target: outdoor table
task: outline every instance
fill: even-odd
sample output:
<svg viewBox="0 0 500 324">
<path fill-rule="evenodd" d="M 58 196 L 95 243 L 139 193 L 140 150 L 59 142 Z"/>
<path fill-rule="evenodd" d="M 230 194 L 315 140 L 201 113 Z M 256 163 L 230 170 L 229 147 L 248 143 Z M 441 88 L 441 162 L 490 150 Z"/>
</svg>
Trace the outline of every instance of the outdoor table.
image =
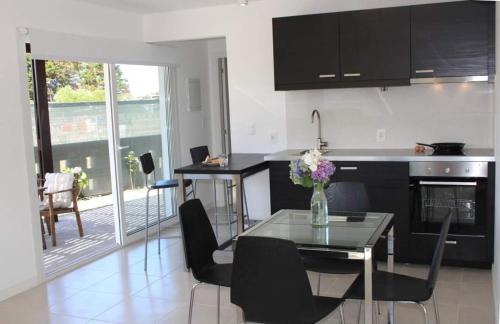
<svg viewBox="0 0 500 324">
<path fill-rule="evenodd" d="M 373 324 L 372 266 L 373 250 L 376 243 L 383 235 L 384 231 L 388 230 L 387 235 L 387 251 L 388 257 L 387 262 L 388 272 L 394 272 L 394 264 L 393 249 L 394 243 L 393 214 L 387 213 L 365 212 L 334 212 L 329 215 L 329 226 L 320 228 L 312 227 L 311 222 L 311 210 L 280 210 L 269 218 L 243 233 L 239 236 L 254 236 L 279 238 L 293 241 L 299 250 L 307 250 L 327 252 L 332 252 L 333 257 L 357 260 L 364 260 L 365 299 L 364 303 L 365 323 Z M 394 303 L 390 302 L 388 306 L 388 323 L 394 323 Z"/>
</svg>

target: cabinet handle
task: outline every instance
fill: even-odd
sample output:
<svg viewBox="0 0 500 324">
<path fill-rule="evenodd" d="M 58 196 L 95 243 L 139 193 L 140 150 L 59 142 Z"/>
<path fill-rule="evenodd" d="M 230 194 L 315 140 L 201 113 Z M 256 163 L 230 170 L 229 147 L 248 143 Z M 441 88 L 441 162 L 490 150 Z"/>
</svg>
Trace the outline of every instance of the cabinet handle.
<svg viewBox="0 0 500 324">
<path fill-rule="evenodd" d="M 321 74 L 320 73 L 319 78 L 335 78 L 336 76 L 336 74 Z"/>
<path fill-rule="evenodd" d="M 415 70 L 415 73 L 419 74 L 422 73 L 434 73 L 434 70 L 432 69 L 424 69 L 420 70 Z"/>
<path fill-rule="evenodd" d="M 344 166 L 339 168 L 341 169 L 339 170 L 346 171 L 354 171 L 358 170 L 358 167 L 354 166 Z"/>
<path fill-rule="evenodd" d="M 361 73 L 345 73 L 344 76 L 347 77 L 357 77 L 361 76 Z"/>
<path fill-rule="evenodd" d="M 448 241 L 448 240 L 444 243 L 451 245 L 457 245 L 457 241 Z"/>
</svg>

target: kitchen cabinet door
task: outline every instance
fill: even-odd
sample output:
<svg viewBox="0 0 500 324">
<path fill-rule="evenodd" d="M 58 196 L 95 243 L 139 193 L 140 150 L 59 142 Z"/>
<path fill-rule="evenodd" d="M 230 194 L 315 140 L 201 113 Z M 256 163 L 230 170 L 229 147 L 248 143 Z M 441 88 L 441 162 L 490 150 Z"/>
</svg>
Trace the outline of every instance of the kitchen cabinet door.
<svg viewBox="0 0 500 324">
<path fill-rule="evenodd" d="M 457 2 L 412 6 L 411 13 L 412 78 L 437 77 L 485 76 L 489 74 L 488 67 L 491 69 L 494 52 L 492 49 L 494 40 L 494 3 L 470 1 Z"/>
<path fill-rule="evenodd" d="M 282 90 L 327 88 L 339 80 L 339 54 L 338 17 L 336 13 L 327 14 L 274 18 L 273 23 L 274 64 L 275 80 L 275 90 Z"/>
<path fill-rule="evenodd" d="M 409 80 L 410 76 L 410 7 L 397 7 L 380 9 L 345 12 L 340 14 L 340 49 L 342 81 L 395 80 Z"/>
</svg>

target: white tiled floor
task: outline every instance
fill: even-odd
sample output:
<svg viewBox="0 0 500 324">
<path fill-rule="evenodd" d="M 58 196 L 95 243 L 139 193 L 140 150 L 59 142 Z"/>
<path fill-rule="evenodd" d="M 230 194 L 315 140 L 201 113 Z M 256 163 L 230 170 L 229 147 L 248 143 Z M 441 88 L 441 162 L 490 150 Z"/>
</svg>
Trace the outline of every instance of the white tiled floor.
<svg viewBox="0 0 500 324">
<path fill-rule="evenodd" d="M 189 296 L 189 290 L 193 281 L 188 273 L 183 270 L 183 254 L 180 239 L 170 239 L 161 241 L 161 255 L 156 254 L 156 241 L 150 242 L 149 269 L 148 273 L 143 272 L 143 244 L 134 244 L 22 294 L 0 303 L 0 324 L 84 323 L 187 323 Z M 442 324 L 493 324 L 494 310 L 492 294 L 491 271 L 485 270 L 442 267 L 436 291 Z M 196 294 L 193 323 L 216 323 L 216 287 L 206 285 L 200 287 Z M 322 275 L 321 295 L 339 296 L 354 277 L 346 275 L 340 276 Z M 414 305 L 399 305 L 396 311 L 397 322 L 406 324 L 423 323 L 423 316 Z M 222 288 L 221 299 L 222 303 L 221 323 L 236 323 L 236 307 L 230 303 L 230 289 Z M 398 265 L 395 270 L 402 273 L 423 277 L 427 276 L 427 267 L 418 265 Z M 358 307 L 356 302 L 346 301 L 346 315 L 347 323 L 355 323 Z M 338 313 L 333 313 L 321 323 L 338 323 Z M 227 252 L 217 253 L 217 260 L 231 260 Z M 310 274 L 311 282 L 314 288 L 317 279 L 316 274 Z M 434 323 L 433 308 L 429 303 L 431 323 Z M 385 320 L 383 304 L 380 324 Z"/>
</svg>

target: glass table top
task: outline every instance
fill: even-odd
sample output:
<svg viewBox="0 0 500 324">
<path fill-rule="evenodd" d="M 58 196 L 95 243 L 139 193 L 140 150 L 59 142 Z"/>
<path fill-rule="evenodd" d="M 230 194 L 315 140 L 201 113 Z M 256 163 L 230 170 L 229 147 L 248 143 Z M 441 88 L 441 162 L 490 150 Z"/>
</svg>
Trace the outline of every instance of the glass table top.
<svg viewBox="0 0 500 324">
<path fill-rule="evenodd" d="M 279 238 L 290 240 L 303 247 L 320 248 L 346 250 L 363 251 L 365 247 L 374 245 L 391 222 L 393 215 L 389 213 L 359 212 L 333 212 L 329 217 L 329 226 L 320 228 L 311 227 L 311 210 L 281 210 L 269 218 L 241 235 L 250 236 L 258 236 Z"/>
</svg>

